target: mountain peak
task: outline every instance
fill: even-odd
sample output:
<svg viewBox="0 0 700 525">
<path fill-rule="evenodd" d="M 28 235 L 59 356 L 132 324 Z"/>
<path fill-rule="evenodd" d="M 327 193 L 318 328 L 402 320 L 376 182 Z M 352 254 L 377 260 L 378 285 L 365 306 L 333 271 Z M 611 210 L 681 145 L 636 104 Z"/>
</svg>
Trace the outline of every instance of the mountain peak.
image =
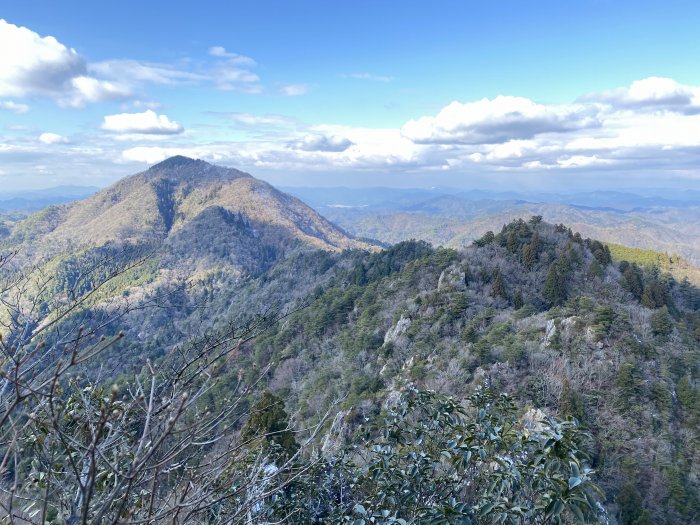
<svg viewBox="0 0 700 525">
<path fill-rule="evenodd" d="M 180 155 L 175 155 L 164 160 L 152 166 L 140 175 L 146 175 L 147 179 L 158 178 L 166 178 L 174 181 L 176 180 L 194 182 L 199 181 L 199 182 L 215 180 L 220 181 L 230 181 L 239 178 L 252 178 L 249 174 L 233 168 L 215 165 L 200 159 L 195 159 Z"/>
<path fill-rule="evenodd" d="M 188 167 L 210 165 L 206 162 L 199 159 L 195 159 L 181 155 L 175 155 L 155 164 L 148 169 L 153 170 L 158 170 Z"/>
</svg>

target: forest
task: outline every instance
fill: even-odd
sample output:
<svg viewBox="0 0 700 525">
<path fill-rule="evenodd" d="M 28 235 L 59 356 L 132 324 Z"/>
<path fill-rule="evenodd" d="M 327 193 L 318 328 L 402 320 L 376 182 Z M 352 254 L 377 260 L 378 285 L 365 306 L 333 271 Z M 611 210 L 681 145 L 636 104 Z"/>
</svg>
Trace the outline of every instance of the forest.
<svg viewBox="0 0 700 525">
<path fill-rule="evenodd" d="M 489 232 L 463 250 L 436 248 L 422 241 L 407 241 L 378 252 L 352 250 L 336 253 L 298 247 L 255 277 L 241 279 L 214 272 L 186 287 L 168 282 L 153 286 L 156 257 L 142 246 L 101 248 L 39 269 L 19 270 L 11 255 L 3 259 L 3 348 L 2 379 L 3 506 L 11 523 L 324 523 L 694 523 L 699 509 L 696 436 L 700 407 L 698 358 L 700 334 L 700 290 L 653 267 L 613 259 L 608 246 L 534 217 L 512 222 L 496 234 Z"/>
</svg>

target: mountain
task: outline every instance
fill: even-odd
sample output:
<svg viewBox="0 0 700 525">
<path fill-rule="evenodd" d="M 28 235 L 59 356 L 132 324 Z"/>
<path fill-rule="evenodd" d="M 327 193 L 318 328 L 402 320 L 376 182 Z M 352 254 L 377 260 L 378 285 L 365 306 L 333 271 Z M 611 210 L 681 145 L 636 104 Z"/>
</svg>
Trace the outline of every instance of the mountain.
<svg viewBox="0 0 700 525">
<path fill-rule="evenodd" d="M 377 250 L 376 246 L 352 238 L 302 202 L 241 171 L 183 157 L 173 157 L 124 179 L 84 200 L 65 205 L 51 206 L 16 223 L 0 245 L 1 253 L 13 253 L 11 268 L 35 275 L 25 292 L 43 305 L 43 311 L 58 310 L 78 296 L 89 293 L 90 309 L 73 313 L 64 322 L 74 328 L 82 324 L 94 327 L 108 321 L 95 322 L 94 311 L 99 310 L 110 319 L 145 301 L 156 302 L 168 315 L 146 325 L 124 318 L 125 330 L 137 340 L 154 342 L 190 337 L 203 326 L 216 323 L 215 310 L 226 312 L 233 298 L 228 291 L 263 274 L 288 257 L 309 253 L 339 253 L 349 250 Z M 208 308 L 212 315 L 201 317 L 197 304 L 211 301 L 212 297 L 222 298 Z M 242 311 L 247 315 L 257 312 L 255 304 Z M 10 309 L 0 312 L 0 322 L 10 313 Z M 167 336 L 162 335 L 166 323 L 171 327 Z M 142 354 L 142 349 L 133 348 L 134 355 Z M 175 329 L 175 319 L 180 323 L 180 330 Z M 42 320 L 36 319 L 33 324 L 40 326 Z"/>
<path fill-rule="evenodd" d="M 632 247 L 680 255 L 696 266 L 700 266 L 700 200 L 696 192 L 686 192 L 685 198 L 678 192 L 658 190 L 668 199 L 628 192 L 601 191 L 566 195 L 541 193 L 443 190 L 395 190 L 393 197 L 387 188 L 354 189 L 345 201 L 335 189 L 313 189 L 299 188 L 290 190 L 302 198 L 309 194 L 317 211 L 353 234 L 363 238 L 371 238 L 389 244 L 413 238 L 452 247 L 463 247 L 489 230 L 496 231 L 513 220 L 539 214 L 548 222 L 565 224 L 585 236 Z"/>
<path fill-rule="evenodd" d="M 277 190 L 267 183 L 235 169 L 215 166 L 203 161 L 180 156 L 170 158 L 138 174 L 128 177 L 82 201 L 62 206 L 53 206 L 19 225 L 11 237 L 10 242 L 35 242 L 64 246 L 99 245 L 116 241 L 133 243 L 166 240 L 202 223 L 204 214 L 213 221 L 220 222 L 226 214 L 236 214 L 261 228 L 276 229 L 280 235 L 320 248 L 333 251 L 356 248 L 368 248 L 367 244 L 354 240 L 297 199 Z M 218 209 L 222 213 L 214 214 L 212 209 Z"/>
<path fill-rule="evenodd" d="M 348 236 L 299 201 L 242 172 L 177 156 L 124 180 L 86 200 L 45 210 L 16 225 L 4 247 L 20 251 L 13 264 L 29 264 L 19 307 L 0 310 L 0 328 L 18 321 L 23 335 L 45 328 L 41 341 L 61 350 L 84 334 L 116 337 L 115 348 L 80 366 L 80 376 L 122 384 L 148 360 L 157 367 L 184 347 L 197 349 L 259 319 L 283 318 L 258 336 L 236 345 L 211 371 L 214 382 L 201 399 L 209 411 L 225 410 L 238 385 L 246 385 L 243 404 L 253 403 L 263 388 L 284 400 L 297 430 L 312 428 L 331 409 L 332 431 L 320 450 L 352 443 L 359 426 L 381 421 L 389 401 L 409 387 L 436 390 L 462 399 L 482 385 L 510 394 L 521 415 L 574 417 L 592 432 L 582 443 L 606 496 L 600 500 L 612 523 L 635 523 L 644 510 L 653 522 L 693 524 L 700 499 L 696 440 L 700 409 L 700 290 L 644 263 L 650 254 L 607 249 L 605 245 L 539 219 L 516 220 L 468 245 L 438 249 L 422 241 L 405 241 L 382 250 Z M 394 214 L 396 229 L 423 226 L 429 209 L 445 209 L 457 216 L 480 211 L 450 197 L 425 203 L 422 210 L 403 212 L 413 225 Z M 15 304 L 12 284 L 0 296 L 6 305 Z M 613 260 L 611 250 L 621 259 L 633 257 L 638 264 Z M 230 427 L 241 430 L 238 419 Z"/>
</svg>

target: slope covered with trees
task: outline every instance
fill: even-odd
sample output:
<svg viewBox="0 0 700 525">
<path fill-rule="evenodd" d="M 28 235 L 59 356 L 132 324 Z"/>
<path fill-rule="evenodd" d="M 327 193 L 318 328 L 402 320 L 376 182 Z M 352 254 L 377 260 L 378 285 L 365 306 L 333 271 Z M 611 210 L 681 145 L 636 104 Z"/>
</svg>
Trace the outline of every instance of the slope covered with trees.
<svg viewBox="0 0 700 525">
<path fill-rule="evenodd" d="M 258 198 L 245 191 L 236 210 L 210 198 L 202 209 L 189 213 L 190 197 L 174 192 L 153 215 L 161 221 L 144 235 L 74 248 L 41 258 L 63 242 L 56 237 L 73 209 L 50 209 L 16 226 L 7 246 L 21 252 L 3 262 L 3 386 L 5 453 L 16 462 L 4 475 L 5 497 L 30 499 L 37 489 L 53 503 L 63 484 L 72 488 L 51 512 L 53 517 L 84 511 L 81 523 L 92 523 L 90 500 L 120 524 L 129 505 L 149 521 L 149 504 L 176 511 L 172 498 L 195 498 L 188 522 L 264 520 L 469 523 L 566 523 L 584 518 L 623 524 L 665 523 L 688 524 L 698 521 L 700 460 L 697 431 L 700 415 L 700 291 L 688 281 L 678 281 L 661 269 L 619 259 L 619 251 L 537 218 L 513 221 L 461 250 L 435 248 L 422 241 L 404 241 L 379 252 L 349 238 L 336 246 L 307 242 L 283 224 L 247 214 Z M 279 197 L 280 217 L 296 217 L 299 230 L 329 244 L 323 222 L 299 220 L 299 203 Z M 9 445 L 17 428 L 33 433 L 37 464 Z M 23 495 L 10 489 L 15 480 L 33 471 L 38 489 L 22 483 Z M 104 499 L 89 500 L 83 481 L 89 478 Z M 137 489 L 133 502 L 113 496 L 126 487 Z M 51 471 L 51 454 L 63 455 L 67 463 Z M 147 441 L 165 447 L 144 457 Z M 24 402 L 37 403 L 30 412 L 12 412 Z M 134 458 L 145 459 L 138 474 L 129 470 Z M 105 442 L 115 456 L 94 456 Z M 26 510 L 43 520 L 50 507 Z M 187 472 L 211 475 L 190 480 L 193 492 L 189 493 Z M 91 206 L 111 208 L 101 194 Z M 75 421 L 91 421 L 85 435 Z M 13 378 L 25 381 L 19 390 L 11 388 Z M 105 335 L 105 349 L 93 340 Z"/>
</svg>

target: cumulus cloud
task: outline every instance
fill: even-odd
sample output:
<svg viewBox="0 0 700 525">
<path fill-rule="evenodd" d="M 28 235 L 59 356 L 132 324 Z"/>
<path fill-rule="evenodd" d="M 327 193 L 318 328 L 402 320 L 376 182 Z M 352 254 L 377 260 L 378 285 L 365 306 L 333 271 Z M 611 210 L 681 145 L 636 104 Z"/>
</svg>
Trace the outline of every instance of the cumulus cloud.
<svg viewBox="0 0 700 525">
<path fill-rule="evenodd" d="M 699 177 L 697 167 L 700 163 L 700 114 L 689 110 L 695 102 L 693 97 L 671 93 L 695 93 L 696 87 L 663 83 L 656 85 L 641 81 L 632 85 L 623 93 L 614 89 L 617 99 L 599 94 L 595 98 L 583 97 L 570 104 L 547 104 L 520 97 L 500 96 L 490 99 L 454 102 L 433 115 L 417 116 L 402 126 L 387 128 L 366 128 L 328 124 L 309 124 L 281 115 L 238 112 L 216 114 L 236 124 L 237 128 L 232 136 L 230 126 L 207 137 L 200 135 L 201 129 L 188 130 L 195 140 L 187 144 L 181 125 L 154 111 L 106 116 L 102 126 L 113 135 L 102 135 L 89 144 L 61 146 L 61 155 L 82 158 L 112 158 L 119 162 L 157 162 L 176 153 L 248 169 L 255 173 L 290 172 L 439 173 L 484 176 L 494 173 L 560 173 L 564 176 L 599 173 L 614 173 L 618 176 L 631 176 L 643 172 L 647 178 L 672 173 L 676 176 Z M 3 161 L 8 158 L 23 159 L 38 154 L 45 165 L 57 147 L 20 137 L 14 142 L 0 139 L 0 155 Z M 141 143 L 124 146 L 122 139 L 136 139 Z M 158 140 L 158 144 L 144 143 L 146 139 Z"/>
<path fill-rule="evenodd" d="M 54 133 L 48 132 L 44 132 L 38 137 L 39 141 L 43 143 L 48 145 L 59 144 L 68 144 L 69 140 L 65 137 L 61 135 Z"/>
<path fill-rule="evenodd" d="M 290 96 L 300 96 L 306 94 L 308 91 L 308 87 L 304 84 L 287 84 L 280 87 L 280 91 L 283 95 Z"/>
<path fill-rule="evenodd" d="M 181 133 L 185 130 L 179 123 L 170 120 L 167 115 L 159 115 L 151 109 L 141 113 L 125 113 L 105 116 L 101 128 L 104 130 L 117 133 L 132 134 L 157 135 L 172 135 Z"/>
<path fill-rule="evenodd" d="M 548 106 L 536 103 L 526 98 L 509 96 L 499 96 L 492 100 L 485 98 L 479 101 L 466 103 L 454 102 L 443 108 L 435 117 L 427 116 L 407 122 L 402 129 L 403 134 L 416 143 L 429 144 L 492 144 L 505 142 L 512 139 L 528 139 L 544 133 L 558 133 L 599 126 L 599 122 L 594 112 L 583 105 Z"/>
<path fill-rule="evenodd" d="M 342 136 L 336 135 L 329 136 L 314 134 L 307 134 L 302 139 L 294 141 L 289 144 L 291 148 L 307 151 L 334 152 L 343 152 L 353 145 L 353 142 Z"/>
<path fill-rule="evenodd" d="M 0 109 L 2 109 L 13 112 L 17 114 L 22 114 L 28 112 L 30 109 L 28 105 L 14 102 L 14 101 L 9 100 L 7 101 L 0 101 Z"/>
<path fill-rule="evenodd" d="M 123 97 L 130 94 L 129 88 L 121 84 L 102 80 L 89 76 L 84 59 L 73 49 L 67 47 L 52 36 L 43 37 L 27 28 L 14 25 L 0 19 L 0 48 L 13 51 L 0 53 L 0 96 L 18 97 L 35 96 L 46 96 L 54 99 L 63 106 L 80 107 L 87 103 Z"/>
<path fill-rule="evenodd" d="M 650 77 L 632 82 L 630 86 L 586 95 L 581 99 L 587 101 L 597 101 L 609 104 L 617 108 L 661 110 L 673 111 L 688 114 L 700 113 L 700 88 L 682 84 L 670 78 L 658 77 Z"/>
</svg>

